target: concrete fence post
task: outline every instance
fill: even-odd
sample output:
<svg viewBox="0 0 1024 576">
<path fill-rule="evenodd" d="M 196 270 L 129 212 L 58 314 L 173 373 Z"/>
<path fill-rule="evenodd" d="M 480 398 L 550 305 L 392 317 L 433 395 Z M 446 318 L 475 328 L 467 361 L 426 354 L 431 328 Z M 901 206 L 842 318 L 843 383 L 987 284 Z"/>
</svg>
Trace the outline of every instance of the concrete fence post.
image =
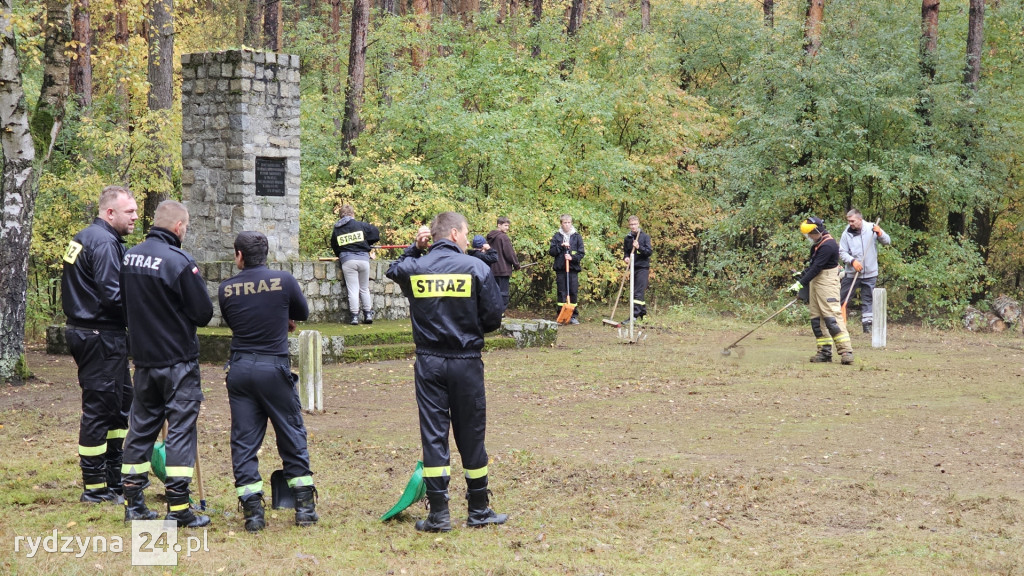
<svg viewBox="0 0 1024 576">
<path fill-rule="evenodd" d="M 323 411 L 322 372 L 322 338 L 320 332 L 313 330 L 304 330 L 299 333 L 299 353 L 298 357 L 299 389 L 300 401 L 303 409 L 309 411 Z"/>
<path fill-rule="evenodd" d="M 872 348 L 885 348 L 887 343 L 887 301 L 886 290 L 883 288 L 875 288 L 872 290 L 873 302 L 873 311 L 874 315 L 871 330 Z"/>
</svg>

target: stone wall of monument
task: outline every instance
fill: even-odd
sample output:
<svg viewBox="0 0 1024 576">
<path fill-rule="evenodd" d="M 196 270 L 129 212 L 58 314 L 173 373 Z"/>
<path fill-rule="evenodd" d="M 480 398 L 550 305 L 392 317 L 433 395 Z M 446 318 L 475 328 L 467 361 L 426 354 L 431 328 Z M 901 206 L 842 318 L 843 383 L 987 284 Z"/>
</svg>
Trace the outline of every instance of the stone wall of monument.
<svg viewBox="0 0 1024 576">
<path fill-rule="evenodd" d="M 242 230 L 259 230 L 268 236 L 270 250 L 268 261 L 284 262 L 298 259 L 299 250 L 300 120 L 299 58 L 295 55 L 239 50 L 182 55 L 182 197 L 190 212 L 190 229 L 183 246 L 200 262 L 214 262 L 232 258 L 234 237 Z"/>
<path fill-rule="evenodd" d="M 287 270 L 297 279 L 307 300 L 310 312 L 309 322 L 347 322 L 348 304 L 344 279 L 336 261 L 293 261 L 270 263 L 269 268 Z M 383 319 L 409 318 L 409 306 L 398 285 L 384 276 L 392 261 L 372 260 L 370 267 L 370 281 L 369 285 L 376 317 Z M 238 273 L 234 262 L 208 262 L 199 264 L 200 271 L 207 283 L 207 289 L 216 310 L 211 326 L 221 326 L 221 317 L 218 302 L 217 291 L 220 283 Z"/>
</svg>

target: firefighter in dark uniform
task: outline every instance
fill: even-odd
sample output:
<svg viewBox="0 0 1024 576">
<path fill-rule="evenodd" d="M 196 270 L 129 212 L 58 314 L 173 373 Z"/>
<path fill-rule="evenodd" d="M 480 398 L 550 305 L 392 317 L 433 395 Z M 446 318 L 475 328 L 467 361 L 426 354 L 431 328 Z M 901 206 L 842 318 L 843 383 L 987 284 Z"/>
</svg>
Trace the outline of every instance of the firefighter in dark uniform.
<svg viewBox="0 0 1024 576">
<path fill-rule="evenodd" d="M 639 218 L 634 215 L 627 218 L 630 231 L 626 236 L 623 244 L 624 260 L 628 266 L 631 255 L 634 255 L 635 260 L 633 266 L 633 295 L 632 300 L 633 318 L 642 321 L 647 312 L 645 298 L 645 293 L 648 287 L 649 279 L 650 257 L 653 253 L 653 249 L 650 236 L 645 232 L 641 230 Z"/>
<path fill-rule="evenodd" d="M 372 324 L 374 315 L 372 304 L 372 297 L 369 291 L 370 251 L 373 244 L 379 243 L 380 235 L 378 228 L 368 223 L 355 220 L 354 208 L 346 203 L 340 210 L 340 219 L 336 222 L 329 240 L 332 250 L 338 258 L 338 264 L 344 278 L 349 304 L 349 324 L 356 325 L 360 323 L 359 317 L 360 305 L 363 312 L 363 324 Z"/>
<path fill-rule="evenodd" d="M 468 227 L 465 217 L 452 211 L 437 215 L 429 229 L 421 227 L 415 241 L 389 269 L 386 275 L 398 284 L 409 301 L 416 352 L 415 379 L 424 467 L 423 475 L 430 510 L 427 518 L 416 523 L 416 530 L 435 532 L 451 530 L 448 504 L 448 487 L 450 476 L 449 428 L 451 428 L 462 459 L 467 484 L 468 526 L 475 527 L 505 523 L 508 515 L 495 513 L 489 506 L 488 473 L 488 456 L 485 449 L 486 410 L 483 362 L 481 356 L 485 334 L 500 327 L 504 304 L 498 287 L 487 264 L 466 254 Z"/>
<path fill-rule="evenodd" d="M 807 294 L 812 330 L 816 338 L 817 354 L 809 359 L 811 363 L 832 362 L 832 348 L 834 343 L 841 358 L 841 365 L 852 365 L 854 361 L 853 351 L 845 320 L 841 315 L 840 292 L 840 276 L 842 269 L 839 264 L 839 248 L 837 243 L 827 231 L 822 220 L 812 216 L 801 222 L 800 230 L 811 246 L 808 264 L 790 290 L 803 299 L 803 290 L 807 289 Z M 822 330 L 822 323 L 828 333 Z"/>
<path fill-rule="evenodd" d="M 194 514 L 190 507 L 189 488 L 195 465 L 197 441 L 196 424 L 203 396 L 201 388 L 196 327 L 207 325 L 213 314 L 213 306 L 195 260 L 179 247 L 188 229 L 189 215 L 183 204 L 168 200 L 158 206 L 145 241 L 129 250 L 124 257 L 120 276 L 135 372 L 134 377 L 135 395 L 130 414 L 130 426 L 125 442 L 122 476 L 125 501 L 125 521 L 154 519 L 159 515 L 146 507 L 144 498 L 154 443 L 167 420 L 165 489 L 168 509 L 167 519 L 175 521 L 179 527 L 200 527 L 210 524 L 209 516 Z"/>
<path fill-rule="evenodd" d="M 80 502 L 115 501 L 121 493 L 122 444 L 128 428 L 128 416 L 133 394 L 128 365 L 127 338 L 119 275 L 122 259 L 125 253 L 124 236 L 131 234 L 138 216 L 136 201 L 128 189 L 118 186 L 107 186 L 99 197 L 99 214 L 90 225 L 74 236 L 65 252 L 62 282 L 62 307 L 67 319 L 65 335 L 70 350 L 78 366 L 78 378 L 82 393 L 82 412 L 80 423 L 78 450 L 84 489 Z"/>
<path fill-rule="evenodd" d="M 258 466 L 258 454 L 264 439 L 269 418 L 276 434 L 278 451 L 284 465 L 284 474 L 296 500 L 295 523 L 300 526 L 310 526 L 318 521 L 315 505 L 315 494 L 299 397 L 296 388 L 297 377 L 290 370 L 287 333 L 295 329 L 295 322 L 308 319 L 308 304 L 296 279 L 286 271 L 272 270 L 267 267 L 268 241 L 263 233 L 243 230 L 234 240 L 235 262 L 241 273 L 219 284 L 218 299 L 224 321 L 232 330 L 231 356 L 226 382 L 231 415 L 231 452 L 237 496 L 245 515 L 245 530 L 256 533 L 265 527 L 263 485 Z"/>
</svg>

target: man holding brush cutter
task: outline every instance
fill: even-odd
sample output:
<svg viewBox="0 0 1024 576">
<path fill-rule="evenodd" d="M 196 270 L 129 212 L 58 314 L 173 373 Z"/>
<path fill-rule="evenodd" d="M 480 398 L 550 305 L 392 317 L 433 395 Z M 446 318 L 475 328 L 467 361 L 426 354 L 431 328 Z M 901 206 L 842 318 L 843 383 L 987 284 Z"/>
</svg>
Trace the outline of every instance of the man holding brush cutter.
<svg viewBox="0 0 1024 576">
<path fill-rule="evenodd" d="M 816 363 L 832 361 L 832 348 L 834 343 L 841 357 L 842 365 L 852 365 L 854 360 L 850 337 L 841 314 L 839 294 L 839 276 L 841 269 L 839 265 L 839 248 L 832 236 L 827 232 L 823 221 L 819 218 L 811 216 L 800 223 L 800 230 L 811 246 L 808 264 L 797 281 L 788 289 L 797 295 L 804 286 L 808 288 L 811 323 L 812 329 L 817 341 L 818 353 L 809 360 Z M 823 323 L 828 335 L 822 328 Z"/>
<path fill-rule="evenodd" d="M 848 302 L 854 292 L 859 292 L 861 303 L 861 320 L 864 333 L 870 333 L 873 321 L 873 304 L 872 293 L 879 274 L 877 244 L 890 245 L 891 240 L 888 234 L 883 231 L 877 223 L 865 222 L 861 212 L 852 208 L 846 215 L 848 226 L 842 234 L 839 244 L 839 256 L 846 265 L 844 275 L 841 281 L 840 293 L 844 303 Z"/>
</svg>

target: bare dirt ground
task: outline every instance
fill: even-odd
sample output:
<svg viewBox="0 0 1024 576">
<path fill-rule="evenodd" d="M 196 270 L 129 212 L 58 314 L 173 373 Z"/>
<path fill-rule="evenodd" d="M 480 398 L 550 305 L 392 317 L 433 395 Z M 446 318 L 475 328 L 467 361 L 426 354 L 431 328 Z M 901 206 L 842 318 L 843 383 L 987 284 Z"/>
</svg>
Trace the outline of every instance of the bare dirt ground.
<svg viewBox="0 0 1024 576">
<path fill-rule="evenodd" d="M 323 520 L 309 531 L 291 527 L 289 511 L 276 511 L 264 535 L 245 535 L 235 505 L 229 446 L 229 417 L 221 367 L 203 365 L 205 401 L 199 427 L 204 484 L 214 523 L 208 534 L 210 550 L 184 559 L 168 573 L 517 574 L 1018 574 L 1024 571 L 1024 422 L 1020 416 L 1024 400 L 1024 336 L 984 335 L 890 325 L 887 350 L 872 350 L 867 335 L 854 334 L 855 366 L 808 364 L 814 343 L 807 327 L 768 325 L 747 339 L 739 352 L 724 358 L 722 348 L 754 325 L 742 321 L 690 316 L 658 320 L 642 344 L 622 344 L 614 330 L 595 321 L 561 329 L 557 346 L 487 354 L 488 433 L 494 508 L 511 515 L 508 525 L 486 530 L 456 529 L 446 536 L 416 534 L 411 523 L 426 514 L 419 504 L 386 525 L 376 519 L 395 502 L 420 452 L 410 360 L 325 367 L 325 413 L 305 416 Z M 0 389 L 0 560 L 0 573 L 149 573 L 130 566 L 130 554 L 42 554 L 30 558 L 12 544 L 18 535 L 128 534 L 117 507 L 78 505 L 77 428 L 79 400 L 72 359 L 33 353 L 29 361 L 38 378 L 25 387 Z M 452 516 L 465 518 L 464 485 L 456 456 L 452 484 Z M 279 464 L 271 432 L 260 456 L 265 479 Z M 160 482 L 154 480 L 149 503 L 159 507 Z"/>
</svg>

